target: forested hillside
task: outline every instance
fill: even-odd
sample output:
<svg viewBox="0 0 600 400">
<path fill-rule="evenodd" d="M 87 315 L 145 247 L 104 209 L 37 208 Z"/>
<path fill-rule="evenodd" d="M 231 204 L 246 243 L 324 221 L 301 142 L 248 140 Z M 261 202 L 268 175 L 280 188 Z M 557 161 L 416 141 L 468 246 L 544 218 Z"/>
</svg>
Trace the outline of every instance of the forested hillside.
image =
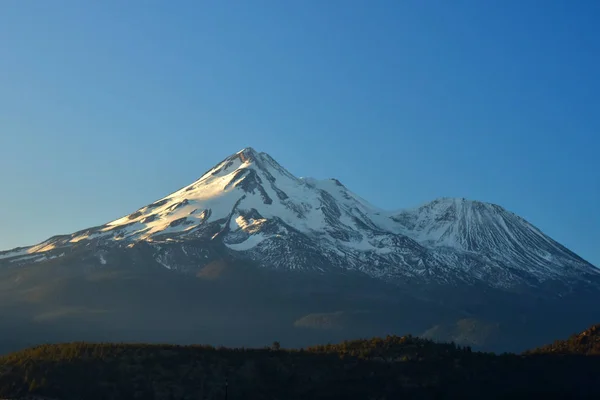
<svg viewBox="0 0 600 400">
<path fill-rule="evenodd" d="M 590 328 L 580 333 L 572 335 L 572 336 L 565 340 L 557 340 L 551 344 L 537 348 L 526 353 L 529 354 L 557 354 L 570 355 L 575 354 L 600 356 L 600 324 L 589 327 Z"/>
<path fill-rule="evenodd" d="M 281 350 L 278 342 L 265 349 L 232 349 L 197 346 L 74 343 L 39 346 L 7 355 L 0 359 L 0 396 L 8 398 L 23 398 L 29 394 L 64 400 L 73 399 L 166 399 L 242 399 L 382 399 L 415 398 L 505 398 L 511 396 L 562 396 L 566 398 L 600 396 L 597 373 L 600 368 L 600 358 L 587 356 L 558 357 L 545 355 L 497 355 L 476 352 L 451 344 L 438 344 L 431 341 L 412 337 L 389 336 L 385 338 L 350 341 L 298 350 Z"/>
</svg>

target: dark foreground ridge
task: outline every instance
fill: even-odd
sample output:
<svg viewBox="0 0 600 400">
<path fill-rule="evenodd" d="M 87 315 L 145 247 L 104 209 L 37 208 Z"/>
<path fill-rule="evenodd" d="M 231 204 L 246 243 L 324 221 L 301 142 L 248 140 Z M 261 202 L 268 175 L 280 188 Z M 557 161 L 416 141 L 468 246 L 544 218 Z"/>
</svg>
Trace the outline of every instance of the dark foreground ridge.
<svg viewBox="0 0 600 400">
<path fill-rule="evenodd" d="M 568 355 L 572 355 L 576 354 L 581 355 L 587 355 L 600 357 L 600 324 L 592 326 L 581 333 L 575 334 L 564 340 L 557 340 L 553 343 L 539 348 L 528 351 L 526 354 L 547 354 Z"/>
<path fill-rule="evenodd" d="M 15 399 L 19 398 L 70 399 L 166 399 L 308 399 L 511 398 L 515 396 L 554 398 L 600 398 L 600 388 L 597 373 L 600 369 L 600 356 L 571 355 L 533 354 L 526 355 L 481 353 L 453 344 L 442 344 L 409 336 L 389 336 L 385 338 L 349 341 L 297 350 L 282 350 L 276 342 L 271 348 L 255 349 L 234 349 L 197 346 L 74 343 L 38 346 L 0 357 L 0 397 Z"/>
</svg>

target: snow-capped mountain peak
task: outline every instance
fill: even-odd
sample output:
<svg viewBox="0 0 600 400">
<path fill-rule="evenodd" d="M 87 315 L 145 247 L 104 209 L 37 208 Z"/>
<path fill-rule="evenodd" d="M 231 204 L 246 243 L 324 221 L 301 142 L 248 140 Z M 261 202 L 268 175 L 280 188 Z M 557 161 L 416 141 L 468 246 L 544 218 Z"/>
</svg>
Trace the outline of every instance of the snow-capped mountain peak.
<svg viewBox="0 0 600 400">
<path fill-rule="evenodd" d="M 510 216 L 508 212 L 498 205 L 460 198 L 442 197 L 414 209 L 403 210 L 391 217 L 409 231 L 420 241 L 442 246 L 458 247 L 464 250 L 476 251 L 481 243 L 473 237 L 477 232 L 472 230 L 477 228 L 486 222 L 498 223 L 503 224 L 504 218 Z"/>
<path fill-rule="evenodd" d="M 549 279 L 576 280 L 599 274 L 598 270 L 542 233 L 528 222 L 497 205 L 462 199 L 442 198 L 417 208 L 394 213 L 379 209 L 352 192 L 336 179 L 297 178 L 267 154 L 247 147 L 226 158 L 191 184 L 130 214 L 106 224 L 69 235 L 55 237 L 36 246 L 0 253 L 0 258 L 11 262 L 27 260 L 37 261 L 59 256 L 76 247 L 101 244 L 105 249 L 127 247 L 143 242 L 155 249 L 153 256 L 158 263 L 177 269 L 183 268 L 166 247 L 176 244 L 182 246 L 191 241 L 202 247 L 192 254 L 204 254 L 200 260 L 187 255 L 189 265 L 201 265 L 208 256 L 205 248 L 217 245 L 234 257 L 252 260 L 270 269 L 353 270 L 386 280 L 412 280 L 441 283 L 482 281 L 492 286 L 508 287 L 517 284 L 534 284 Z M 100 257 L 103 265 L 111 260 L 104 252 Z"/>
<path fill-rule="evenodd" d="M 246 148 L 225 159 L 193 183 L 131 214 L 106 224 L 100 232 L 117 232 L 118 238 L 133 241 L 158 241 L 183 235 L 218 237 L 241 230 L 255 229 L 254 223 L 249 223 L 246 214 L 258 216 L 251 221 L 277 221 L 281 231 L 293 229 L 312 236 L 339 229 L 357 231 L 357 217 L 362 224 L 373 225 L 368 216 L 370 205 L 350 192 L 336 180 L 301 179 L 292 175 L 266 153 L 260 153 L 251 148 Z M 237 235 L 234 241 L 226 240 L 231 247 L 237 249 L 249 247 L 250 243 L 242 246 Z M 258 237 L 246 238 L 255 245 L 260 241 Z"/>
<path fill-rule="evenodd" d="M 524 219 L 498 205 L 461 198 L 440 198 L 417 208 L 403 211 L 391 217 L 404 227 L 405 233 L 424 245 L 435 248 L 449 248 L 492 258 L 501 263 L 514 264 L 537 275 L 552 274 L 563 274 L 568 270 L 582 268 L 587 271 L 589 264 L 579 257 L 546 235 Z"/>
</svg>

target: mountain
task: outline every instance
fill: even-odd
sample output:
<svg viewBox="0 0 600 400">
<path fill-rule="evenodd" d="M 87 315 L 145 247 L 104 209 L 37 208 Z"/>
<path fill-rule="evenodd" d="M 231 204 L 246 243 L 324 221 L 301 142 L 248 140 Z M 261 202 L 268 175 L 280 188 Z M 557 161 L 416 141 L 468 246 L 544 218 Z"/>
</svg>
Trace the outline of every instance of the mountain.
<svg viewBox="0 0 600 400">
<path fill-rule="evenodd" d="M 468 272 L 475 275 L 482 274 L 481 279 L 490 281 L 490 274 L 499 275 L 490 282 L 508 286 L 524 282 L 534 285 L 538 282 L 554 279 L 578 280 L 596 276 L 598 270 L 581 258 L 544 234 L 538 229 L 520 217 L 497 205 L 463 199 L 442 198 L 413 210 L 403 211 L 391 217 L 406 229 L 406 233 L 424 245 L 437 250 L 445 248 L 471 255 L 475 254 L 486 264 L 482 271 L 476 263 L 476 269 Z"/>
<path fill-rule="evenodd" d="M 496 205 L 462 199 L 441 198 L 415 209 L 390 212 L 376 207 L 354 194 L 336 179 L 320 180 L 295 177 L 268 155 L 248 148 L 229 156 L 190 185 L 112 222 L 70 234 L 55 236 L 38 245 L 0 252 L 0 287 L 6 316 L 27 322 L 30 317 L 60 338 L 64 335 L 64 320 L 78 327 L 68 332 L 90 332 L 93 326 L 129 337 L 170 338 L 183 342 L 197 336 L 234 339 L 239 328 L 258 342 L 267 340 L 266 326 L 279 326 L 281 334 L 298 343 L 324 338 L 331 339 L 409 329 L 421 332 L 449 332 L 460 320 L 479 321 L 475 326 L 498 327 L 498 333 L 486 336 L 503 338 L 528 336 L 534 331 L 555 336 L 564 332 L 538 330 L 556 323 L 541 320 L 540 310 L 550 310 L 576 324 L 588 324 L 599 315 L 587 303 L 600 294 L 600 271 L 520 217 Z M 529 332 L 506 335 L 517 324 Z M 151 335 L 159 327 L 167 336 Z M 250 315 L 242 309 L 246 306 L 255 307 Z"/>
<path fill-rule="evenodd" d="M 247 148 L 227 158 L 190 185 L 126 216 L 98 227 L 51 239 L 36 246 L 14 250 L 0 255 L 12 263 L 37 262 L 62 256 L 81 244 L 96 246 L 101 243 L 109 246 L 130 247 L 143 242 L 151 244 L 156 252 L 156 260 L 169 269 L 185 269 L 170 251 L 162 251 L 162 244 L 178 242 L 185 256 L 185 243 L 193 239 L 222 243 L 232 254 L 258 262 L 264 267 L 297 270 L 351 270 L 363 272 L 370 276 L 392 281 L 411 279 L 446 283 L 455 282 L 480 282 L 499 287 L 510 287 L 520 284 L 536 285 L 547 280 L 558 279 L 566 282 L 589 281 L 599 276 L 599 270 L 548 237 L 526 221 L 496 205 L 462 199 L 439 199 L 416 209 L 391 213 L 376 208 L 351 192 L 335 179 L 321 181 L 294 177 L 267 154 Z M 100 264 L 107 263 L 106 257 L 101 252 L 96 255 Z"/>
</svg>

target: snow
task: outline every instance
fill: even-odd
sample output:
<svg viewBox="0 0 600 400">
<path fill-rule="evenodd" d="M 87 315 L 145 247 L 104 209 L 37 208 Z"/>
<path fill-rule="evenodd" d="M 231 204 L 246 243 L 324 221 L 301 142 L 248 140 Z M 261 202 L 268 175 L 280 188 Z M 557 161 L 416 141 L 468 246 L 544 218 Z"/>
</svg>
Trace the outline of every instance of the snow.
<svg viewBox="0 0 600 400">
<path fill-rule="evenodd" d="M 35 263 L 40 256 L 38 255 L 28 255 L 30 256 L 25 256 L 8 260 L 12 263 L 17 262 L 30 261 L 30 260 Z"/>
<path fill-rule="evenodd" d="M 258 154 L 252 149 L 245 149 L 237 153 L 237 157 L 230 157 L 211 170 L 197 181 L 160 200 L 163 204 L 156 207 L 143 207 L 137 212 L 106 224 L 102 231 L 120 233 L 123 239 L 134 240 L 146 240 L 159 233 L 176 233 L 191 229 L 186 225 L 170 227 L 171 222 L 186 217 L 195 225 L 204 224 L 229 217 L 237 203 L 237 210 L 257 209 L 265 219 L 279 218 L 304 233 L 323 232 L 328 226 L 322 209 L 323 203 L 320 190 L 325 190 L 341 203 L 344 212 L 340 218 L 340 223 L 351 229 L 358 229 L 352 217 L 362 218 L 361 213 L 370 215 L 373 207 L 331 180 L 318 181 L 295 178 L 264 153 Z M 246 193 L 234 184 L 247 176 L 241 174 L 241 170 L 255 170 L 262 183 L 261 188 L 272 200 L 272 204 L 266 204 L 258 190 L 253 193 Z M 230 229 L 246 229 L 254 222 L 244 222 L 241 226 L 239 217 L 231 221 Z M 276 191 L 284 192 L 289 198 L 281 201 Z M 210 218 L 204 220 L 206 210 L 210 210 Z M 83 240 L 85 236 L 78 236 L 71 241 Z M 375 219 L 389 219 L 384 216 L 380 216 Z M 275 180 L 270 183 L 269 175 Z M 355 209 L 361 210 L 358 214 Z M 299 209 L 302 215 L 298 215 Z"/>
<path fill-rule="evenodd" d="M 28 251 L 29 254 L 33 253 L 37 253 L 44 252 L 52 250 L 56 247 L 54 243 L 50 243 L 44 242 L 40 244 L 29 248 Z"/>
<path fill-rule="evenodd" d="M 542 252 L 538 253 L 540 257 L 546 260 L 547 261 L 552 261 L 553 259 L 552 255 L 550 253 L 546 252 Z"/>
<path fill-rule="evenodd" d="M 165 259 L 168 254 L 168 253 L 166 254 L 162 254 L 156 257 L 156 261 L 163 266 L 168 269 L 170 270 L 173 268 L 167 263 L 166 263 Z"/>
<path fill-rule="evenodd" d="M 267 237 L 261 233 L 256 234 L 252 235 L 246 240 L 240 243 L 236 244 L 226 244 L 231 249 L 237 251 L 244 251 L 249 250 L 255 247 L 260 243 L 264 241 Z"/>
<path fill-rule="evenodd" d="M 177 232 L 185 230 L 186 226 L 169 227 L 172 221 L 185 217 L 200 225 L 228 217 L 237 203 L 239 210 L 257 209 L 267 219 L 277 217 L 305 232 L 322 230 L 326 226 L 323 214 L 315 211 L 322 205 L 319 193 L 300 180 L 273 164 L 273 161 L 265 156 L 255 155 L 259 160 L 260 166 L 252 158 L 242 162 L 239 158 L 226 160 L 192 184 L 160 200 L 165 202 L 158 207 L 144 207 L 136 213 L 108 223 L 102 231 L 124 231 L 124 238 L 136 240 L 147 239 L 158 233 Z M 240 170 L 254 170 L 261 180 L 263 189 L 272 200 L 272 204 L 266 204 L 258 190 L 253 193 L 246 193 L 234 184 L 247 177 L 240 174 Z M 290 198 L 295 200 L 295 207 L 306 211 L 304 216 L 298 216 L 286 200 L 279 200 L 276 189 L 286 193 Z M 211 214 L 207 220 L 203 219 L 205 210 L 210 210 Z M 230 229 L 240 228 L 232 220 Z M 270 184 L 268 173 L 274 178 L 275 182 Z M 150 216 L 154 217 L 151 222 L 142 222 Z"/>
<path fill-rule="evenodd" d="M 21 249 L 16 249 L 5 252 L 0 253 L 0 260 L 3 259 L 7 258 L 18 257 L 24 255 L 29 254 L 29 248 L 19 248 Z"/>
<path fill-rule="evenodd" d="M 440 274 L 439 279 L 448 279 L 447 272 L 464 273 L 483 279 L 491 273 L 503 274 L 498 281 L 499 286 L 518 278 L 506 271 L 506 267 L 524 270 L 541 278 L 589 268 L 586 264 L 574 258 L 535 227 L 513 214 L 494 205 L 457 198 L 442 198 L 415 208 L 391 212 L 377 208 L 333 179 L 296 178 L 267 154 L 246 148 L 227 158 L 194 182 L 151 204 L 93 230 L 81 231 L 62 239 L 47 241 L 36 246 L 0 253 L 0 259 L 24 257 L 98 238 L 128 246 L 138 241 L 156 241 L 178 240 L 202 231 L 205 226 L 218 221 L 223 234 L 214 234 L 213 239 L 231 237 L 231 242 L 239 240 L 241 230 L 249 235 L 242 243 L 224 243 L 233 251 L 263 250 L 268 247 L 276 258 L 281 256 L 276 247 L 259 245 L 270 238 L 300 234 L 318 251 L 338 259 L 339 267 L 361 269 L 379 277 L 396 274 L 409 276 Z M 156 260 L 168 269 L 174 268 L 161 256 Z M 284 260 L 290 269 L 300 267 L 291 260 Z M 253 208 L 261 217 L 248 217 Z M 265 203 L 263 192 L 272 200 Z M 293 246 L 285 240 L 283 246 Z M 100 263 L 107 261 L 100 255 Z M 412 266 L 407 260 L 416 260 Z M 160 237 L 169 233 L 170 238 Z"/>
<path fill-rule="evenodd" d="M 338 202 L 347 206 L 348 207 L 359 207 L 363 211 L 372 214 L 383 211 L 344 187 L 340 185 L 339 181 L 333 179 L 319 180 L 310 179 L 311 183 L 318 188 L 326 191 L 334 197 Z"/>
<path fill-rule="evenodd" d="M 252 219 L 254 218 L 247 219 L 240 215 L 239 214 L 236 218 L 231 220 L 230 225 L 230 229 L 233 231 L 240 229 L 247 232 L 252 233 L 258 229 L 259 229 L 261 225 L 268 221 L 265 219 Z"/>
<path fill-rule="evenodd" d="M 76 236 L 69 241 L 72 243 L 76 243 L 89 238 L 89 235 L 87 234 L 82 234 L 84 235 Z"/>
<path fill-rule="evenodd" d="M 84 240 L 95 240 L 108 236 L 112 234 L 112 232 L 108 231 L 98 231 L 100 232 L 89 233 L 87 232 L 79 234 L 73 234 L 71 239 L 68 241 L 71 243 L 76 243 L 80 242 Z"/>
<path fill-rule="evenodd" d="M 394 251 L 390 248 L 379 248 L 374 246 L 370 243 L 366 237 L 362 237 L 361 241 L 343 242 L 338 242 L 339 245 L 355 250 L 363 252 L 373 252 L 381 254 L 388 254 Z"/>
</svg>

